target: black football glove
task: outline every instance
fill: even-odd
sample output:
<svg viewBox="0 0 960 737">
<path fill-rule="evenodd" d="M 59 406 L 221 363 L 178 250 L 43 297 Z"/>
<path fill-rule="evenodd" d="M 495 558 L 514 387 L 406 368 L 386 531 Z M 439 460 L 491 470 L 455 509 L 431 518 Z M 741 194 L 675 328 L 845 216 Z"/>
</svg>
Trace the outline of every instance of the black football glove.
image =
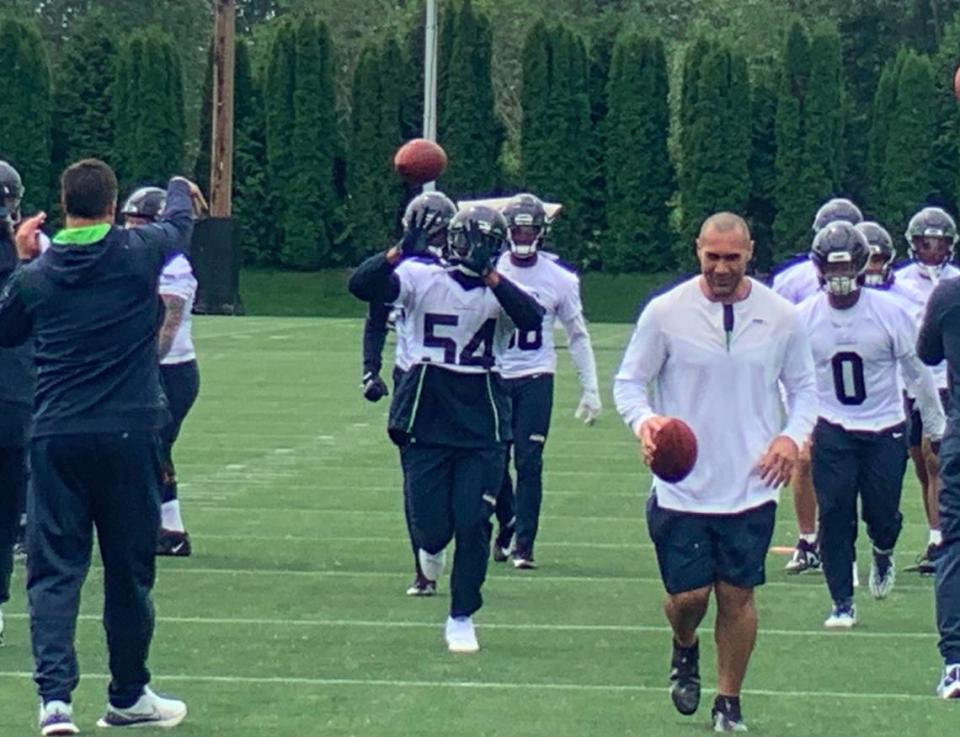
<svg viewBox="0 0 960 737">
<path fill-rule="evenodd" d="M 493 270 L 494 262 L 500 251 L 500 244 L 499 239 L 492 235 L 483 232 L 477 223 L 471 222 L 465 233 L 468 243 L 472 246 L 468 257 L 463 260 L 463 265 L 482 278 L 486 276 Z"/>
<path fill-rule="evenodd" d="M 441 216 L 439 212 L 424 210 L 418 212 L 414 212 L 398 245 L 403 257 L 418 256 L 426 253 L 431 229 Z"/>
<path fill-rule="evenodd" d="M 376 402 L 384 397 L 389 395 L 388 387 L 378 373 L 368 372 L 364 374 L 362 381 L 362 389 L 364 398 L 371 402 Z"/>
</svg>

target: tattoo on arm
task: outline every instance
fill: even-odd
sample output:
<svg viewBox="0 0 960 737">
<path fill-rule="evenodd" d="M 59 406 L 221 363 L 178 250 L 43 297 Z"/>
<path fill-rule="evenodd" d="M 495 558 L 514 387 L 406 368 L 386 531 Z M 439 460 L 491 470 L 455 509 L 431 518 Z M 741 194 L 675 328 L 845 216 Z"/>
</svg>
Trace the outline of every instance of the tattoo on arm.
<svg viewBox="0 0 960 737">
<path fill-rule="evenodd" d="M 161 360 L 168 354 L 171 349 L 176 334 L 183 320 L 183 316 L 186 300 L 180 297 L 166 294 L 161 295 L 165 308 L 164 320 L 159 332 L 158 343 L 158 355 Z"/>
</svg>

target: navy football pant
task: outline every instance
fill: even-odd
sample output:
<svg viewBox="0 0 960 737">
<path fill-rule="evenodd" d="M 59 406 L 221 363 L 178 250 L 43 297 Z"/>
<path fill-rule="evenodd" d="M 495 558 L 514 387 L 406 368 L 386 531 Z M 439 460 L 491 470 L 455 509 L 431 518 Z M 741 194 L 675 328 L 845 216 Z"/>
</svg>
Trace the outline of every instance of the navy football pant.
<svg viewBox="0 0 960 737">
<path fill-rule="evenodd" d="M 121 708 L 134 704 L 151 678 L 146 663 L 155 624 L 151 590 L 154 585 L 156 534 L 159 524 L 159 489 L 160 467 L 156 437 L 150 432 L 50 436 L 33 439 L 30 450 L 33 485 L 28 501 L 28 597 L 31 615 L 31 634 L 39 696 L 45 701 L 57 699 L 68 702 L 80 678 L 74 643 L 81 590 L 90 565 L 94 526 L 97 532 L 104 577 L 104 623 L 112 679 L 109 686 L 110 702 Z"/>
<path fill-rule="evenodd" d="M 905 423 L 877 433 L 849 431 L 820 419 L 814 429 L 811 455 L 813 479 L 819 511 L 819 537 L 823 568 L 832 599 L 841 604 L 853 599 L 852 570 L 855 544 L 858 534 L 857 501 L 859 496 L 868 535 L 876 549 L 886 551 L 894 549 L 902 527 L 900 504 L 902 485 L 908 455 Z"/>
<path fill-rule="evenodd" d="M 509 531 L 515 517 L 516 549 L 532 559 L 543 496 L 543 454 L 551 420 L 554 388 L 553 374 L 540 374 L 534 376 L 504 380 L 503 384 L 512 406 L 512 427 L 514 440 L 512 444 L 513 461 L 516 469 L 516 487 L 510 475 L 508 455 L 497 501 L 496 515 L 501 531 Z M 508 545 L 508 540 L 497 540 L 500 545 Z"/>
<path fill-rule="evenodd" d="M 412 441 L 405 449 L 402 457 L 409 492 L 410 516 L 416 546 L 431 554 L 438 554 L 454 539 L 456 544 L 451 581 L 451 616 L 470 616 L 482 606 L 481 590 L 486 574 L 492 525 L 490 521 L 503 471 L 505 452 L 501 446 L 482 448 L 464 448 L 420 444 Z"/>
<path fill-rule="evenodd" d="M 960 664 L 960 423 L 951 417 L 941 446 L 940 457 L 942 485 L 939 497 L 939 505 L 943 538 L 943 549 L 936 563 L 936 602 L 938 625 L 940 635 L 939 648 L 946 664 Z"/>
<path fill-rule="evenodd" d="M 26 495 L 27 475 L 26 449 L 22 447 L 0 447 L 0 606 L 10 599 L 10 585 L 13 566 L 13 547 L 19 530 L 21 513 Z"/>
<path fill-rule="evenodd" d="M 177 499 L 177 488 L 176 473 L 172 457 L 173 446 L 177 439 L 183 422 L 197 398 L 199 387 L 199 375 L 197 361 L 190 361 L 182 363 L 165 365 L 160 366 L 161 386 L 167 398 L 168 407 L 172 420 L 160 431 L 162 480 L 161 493 L 161 503 L 166 503 Z"/>
</svg>

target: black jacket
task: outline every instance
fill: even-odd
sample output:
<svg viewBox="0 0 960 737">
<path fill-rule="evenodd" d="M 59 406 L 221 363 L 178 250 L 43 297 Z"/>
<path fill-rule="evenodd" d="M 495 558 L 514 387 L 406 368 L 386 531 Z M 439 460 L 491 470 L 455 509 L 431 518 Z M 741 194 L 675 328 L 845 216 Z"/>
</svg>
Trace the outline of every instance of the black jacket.
<svg viewBox="0 0 960 737">
<path fill-rule="evenodd" d="M 945 409 L 952 420 L 960 421 L 960 393 L 957 388 L 960 384 L 960 278 L 941 281 L 930 296 L 918 339 L 917 354 L 924 363 L 933 366 L 947 360 L 950 392 L 950 403 Z"/>
<path fill-rule="evenodd" d="M 57 243 L 31 263 L 17 268 L 8 278 L 0 295 L 0 346 L 18 346 L 33 336 L 37 377 L 34 411 L 34 436 L 125 431 L 154 431 L 167 422 L 168 414 L 158 378 L 157 333 L 162 312 L 157 293 L 158 278 L 166 262 L 175 254 L 187 251 L 193 226 L 189 188 L 184 181 L 172 181 L 168 189 L 163 221 L 129 230 L 112 227 L 101 240 L 84 244 Z"/>
<path fill-rule="evenodd" d="M 22 447 L 28 439 L 32 412 L 35 380 L 33 361 L 32 341 L 28 340 L 21 345 L 13 348 L 0 348 L 0 447 Z M 0 283 L 4 282 L 18 266 L 18 259 L 14 245 L 7 236 L 5 228 L 0 227 Z"/>
</svg>

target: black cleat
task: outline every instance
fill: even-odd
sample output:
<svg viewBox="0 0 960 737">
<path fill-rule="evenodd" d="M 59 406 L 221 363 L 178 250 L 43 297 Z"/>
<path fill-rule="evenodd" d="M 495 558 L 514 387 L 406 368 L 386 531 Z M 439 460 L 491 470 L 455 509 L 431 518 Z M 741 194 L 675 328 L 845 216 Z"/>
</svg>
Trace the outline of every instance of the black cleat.
<svg viewBox="0 0 960 737">
<path fill-rule="evenodd" d="M 744 732 L 748 730 L 741 713 L 739 697 L 730 697 L 717 695 L 711 713 L 714 732 Z"/>
<path fill-rule="evenodd" d="M 406 596 L 423 597 L 428 597 L 437 595 L 437 585 L 435 581 L 432 581 L 421 575 L 417 575 L 412 585 L 406 591 Z"/>
<path fill-rule="evenodd" d="M 157 556 L 182 557 L 189 557 L 192 553 L 191 541 L 188 533 L 161 529 L 159 534 L 156 552 Z"/>
<path fill-rule="evenodd" d="M 815 571 L 820 569 L 821 565 L 821 561 L 818 548 L 816 544 L 800 539 L 797 543 L 791 560 L 786 564 L 785 569 L 789 574 L 797 575 L 806 571 Z"/>
<path fill-rule="evenodd" d="M 513 549 L 513 545 L 514 527 L 512 523 L 507 525 L 501 525 L 494 540 L 493 546 L 493 560 L 496 562 L 506 562 L 509 558 Z"/>
<path fill-rule="evenodd" d="M 697 711 L 700 700 L 701 690 L 699 668 L 699 641 L 689 647 L 682 647 L 674 641 L 670 675 L 671 687 L 670 692 L 672 700 L 677 710 L 683 715 L 692 715 Z"/>
</svg>

